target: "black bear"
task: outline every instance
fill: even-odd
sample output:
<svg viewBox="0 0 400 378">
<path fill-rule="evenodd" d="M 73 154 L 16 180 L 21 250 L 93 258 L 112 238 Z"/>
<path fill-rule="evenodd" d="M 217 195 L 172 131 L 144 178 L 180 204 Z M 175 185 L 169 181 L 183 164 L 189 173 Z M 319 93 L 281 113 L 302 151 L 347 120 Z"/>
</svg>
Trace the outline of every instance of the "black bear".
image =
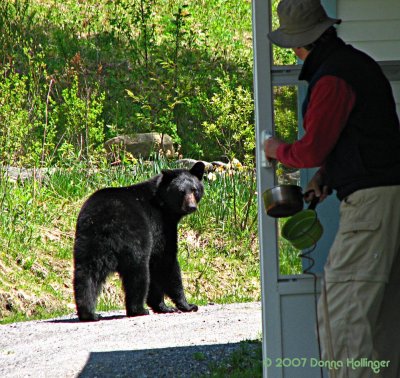
<svg viewBox="0 0 400 378">
<path fill-rule="evenodd" d="M 167 313 L 177 311 L 197 311 L 198 307 L 193 304 L 188 304 L 184 294 L 180 269 L 177 258 L 177 224 L 182 217 L 195 211 L 203 193 L 202 179 L 205 167 L 202 162 L 197 162 L 190 170 L 184 169 L 163 170 L 162 173 L 146 181 L 127 187 L 101 189 L 90 196 L 82 207 L 77 220 L 74 248 L 74 292 L 78 316 L 81 321 L 94 321 L 100 318 L 95 312 L 97 298 L 108 275 L 114 272 L 118 272 L 122 280 L 125 296 L 126 313 L 128 317 L 149 314 L 148 310 L 143 306 L 145 302 L 155 313 Z M 165 294 L 172 300 L 176 308 L 168 307 L 164 301 Z"/>
</svg>

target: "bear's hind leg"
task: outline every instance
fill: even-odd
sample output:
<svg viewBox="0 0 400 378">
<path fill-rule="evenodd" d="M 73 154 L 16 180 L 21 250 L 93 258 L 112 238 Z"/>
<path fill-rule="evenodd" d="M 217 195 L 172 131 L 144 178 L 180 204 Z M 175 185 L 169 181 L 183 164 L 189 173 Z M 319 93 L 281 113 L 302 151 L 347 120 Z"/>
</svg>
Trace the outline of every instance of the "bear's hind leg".
<svg viewBox="0 0 400 378">
<path fill-rule="evenodd" d="M 96 321 L 100 320 L 100 315 L 95 313 L 97 298 L 100 292 L 102 285 L 105 280 L 94 273 L 87 270 L 76 268 L 74 274 L 74 289 L 75 299 L 78 317 L 80 321 Z"/>
</svg>

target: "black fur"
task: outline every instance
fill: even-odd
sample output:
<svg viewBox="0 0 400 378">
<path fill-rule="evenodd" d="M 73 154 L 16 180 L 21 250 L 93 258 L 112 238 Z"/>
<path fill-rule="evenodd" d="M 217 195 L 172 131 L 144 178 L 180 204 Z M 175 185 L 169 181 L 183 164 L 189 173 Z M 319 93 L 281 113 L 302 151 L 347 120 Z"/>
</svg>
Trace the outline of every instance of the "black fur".
<svg viewBox="0 0 400 378">
<path fill-rule="evenodd" d="M 204 173 L 204 163 L 198 162 L 189 170 L 182 169 L 166 170 L 147 181 L 127 187 L 102 189 L 92 194 L 83 206 L 78 217 L 74 248 L 74 292 L 78 315 L 81 321 L 99 320 L 99 316 L 95 312 L 97 298 L 108 275 L 113 272 L 118 272 L 122 280 L 125 295 L 126 315 L 131 316 L 145 315 L 149 312 L 144 306 L 145 301 L 154 312 L 163 313 L 178 311 L 197 311 L 197 305 L 188 304 L 184 294 L 180 269 L 177 258 L 177 226 L 181 217 L 195 211 L 203 193 L 202 177 Z M 164 295 L 169 296 L 177 308 L 167 307 L 164 301 Z"/>
</svg>

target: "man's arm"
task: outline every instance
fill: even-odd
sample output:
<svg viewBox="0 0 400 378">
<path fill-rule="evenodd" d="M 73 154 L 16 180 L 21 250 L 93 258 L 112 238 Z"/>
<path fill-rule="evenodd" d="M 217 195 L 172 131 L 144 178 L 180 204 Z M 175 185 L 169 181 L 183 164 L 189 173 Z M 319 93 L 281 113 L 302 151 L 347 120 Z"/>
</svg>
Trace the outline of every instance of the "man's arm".
<svg viewBox="0 0 400 378">
<path fill-rule="evenodd" d="M 344 80 L 334 76 L 324 76 L 317 83 L 313 89 L 303 123 L 305 134 L 301 139 L 291 144 L 286 143 L 274 137 L 265 141 L 264 146 L 265 153 L 267 158 L 277 159 L 285 165 L 296 168 L 305 168 L 318 167 L 323 165 L 327 157 L 334 147 L 343 129 L 354 106 L 356 97 L 354 92 L 349 84 L 347 84 Z"/>
</svg>

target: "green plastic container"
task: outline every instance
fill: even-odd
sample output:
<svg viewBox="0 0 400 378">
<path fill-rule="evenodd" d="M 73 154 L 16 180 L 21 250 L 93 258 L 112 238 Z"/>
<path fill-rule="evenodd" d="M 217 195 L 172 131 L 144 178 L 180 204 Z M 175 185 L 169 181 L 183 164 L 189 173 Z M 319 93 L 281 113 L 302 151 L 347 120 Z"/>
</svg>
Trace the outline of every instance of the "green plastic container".
<svg viewBox="0 0 400 378">
<path fill-rule="evenodd" d="M 287 220 L 282 229 L 282 236 L 292 244 L 297 249 L 302 250 L 314 246 L 321 237 L 323 232 L 323 228 L 317 216 L 317 213 L 313 210 L 307 209 L 299 212 Z"/>
</svg>

